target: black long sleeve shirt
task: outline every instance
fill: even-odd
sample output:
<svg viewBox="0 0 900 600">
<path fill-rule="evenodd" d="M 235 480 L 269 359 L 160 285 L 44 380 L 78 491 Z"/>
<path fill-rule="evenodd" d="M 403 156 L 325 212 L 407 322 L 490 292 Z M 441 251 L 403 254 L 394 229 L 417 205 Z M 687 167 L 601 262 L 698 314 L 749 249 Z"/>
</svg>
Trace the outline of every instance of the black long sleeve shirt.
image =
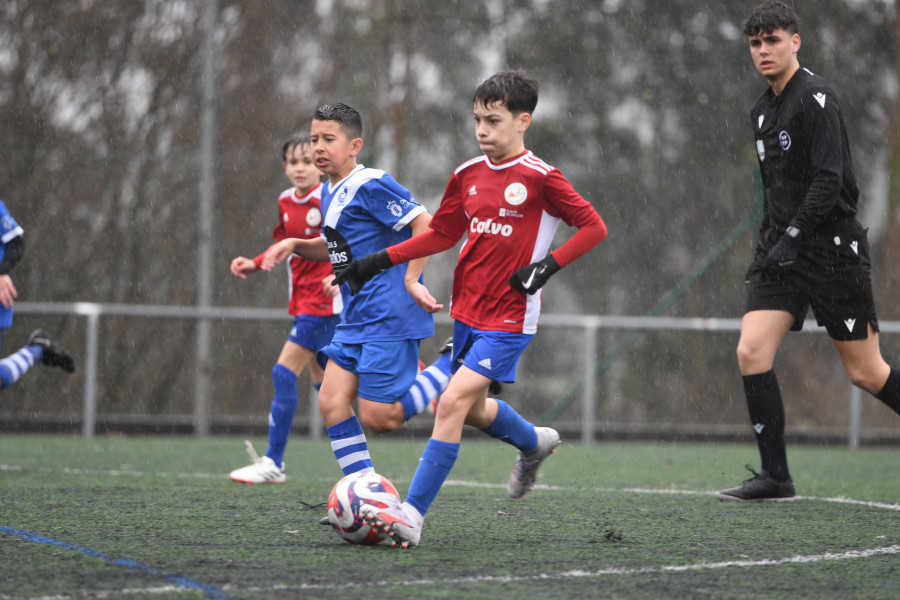
<svg viewBox="0 0 900 600">
<path fill-rule="evenodd" d="M 792 77 L 780 95 L 775 95 L 770 87 L 760 96 L 753 107 L 751 115 L 764 191 L 764 208 L 760 235 L 773 228 L 781 234 L 790 226 L 798 227 L 803 237 L 835 229 L 855 220 L 859 191 L 853 171 L 847 133 L 836 94 L 825 80 L 802 67 Z"/>
</svg>

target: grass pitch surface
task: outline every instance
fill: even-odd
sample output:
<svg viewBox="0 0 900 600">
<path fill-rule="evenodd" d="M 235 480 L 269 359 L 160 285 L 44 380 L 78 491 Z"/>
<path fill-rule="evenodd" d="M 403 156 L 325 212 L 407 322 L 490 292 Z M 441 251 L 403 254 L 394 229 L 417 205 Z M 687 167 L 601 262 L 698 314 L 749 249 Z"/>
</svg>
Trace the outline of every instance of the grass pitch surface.
<svg viewBox="0 0 900 600">
<path fill-rule="evenodd" d="M 711 492 L 734 485 L 750 475 L 741 466 L 759 463 L 755 447 L 742 445 L 634 444 L 564 445 L 542 465 L 539 487 L 522 499 L 508 499 L 504 484 L 516 451 L 498 441 L 464 440 L 459 461 L 427 517 L 421 547 L 405 550 L 350 545 L 319 523 L 330 488 L 341 477 L 327 441 L 291 440 L 286 457 L 288 478 L 284 485 L 251 486 L 232 483 L 226 473 L 248 463 L 241 438 L 84 438 L 60 436 L 0 436 L 0 599 L 136 598 L 360 598 L 545 599 L 616 598 L 900 598 L 900 449 L 884 448 L 791 447 L 788 452 L 799 498 L 789 503 L 721 502 Z M 370 448 L 377 469 L 405 493 L 426 440 L 370 435 Z M 255 445 L 262 454 L 267 442 L 257 438 Z"/>
</svg>

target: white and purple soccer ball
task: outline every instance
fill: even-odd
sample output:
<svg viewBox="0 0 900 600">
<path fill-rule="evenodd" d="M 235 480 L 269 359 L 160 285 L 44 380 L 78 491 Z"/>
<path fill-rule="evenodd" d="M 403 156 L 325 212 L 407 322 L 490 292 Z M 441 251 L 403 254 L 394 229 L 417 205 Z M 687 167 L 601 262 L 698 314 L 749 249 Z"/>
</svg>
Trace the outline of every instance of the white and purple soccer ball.
<svg viewBox="0 0 900 600">
<path fill-rule="evenodd" d="M 365 503 L 380 508 L 399 507 L 401 502 L 398 492 L 392 483 L 386 478 L 374 472 L 358 472 L 344 477 L 335 484 L 330 494 L 328 502 L 328 518 L 333 528 L 345 541 L 356 544 L 374 545 L 390 537 L 382 531 L 369 527 L 361 517 L 360 509 Z"/>
</svg>

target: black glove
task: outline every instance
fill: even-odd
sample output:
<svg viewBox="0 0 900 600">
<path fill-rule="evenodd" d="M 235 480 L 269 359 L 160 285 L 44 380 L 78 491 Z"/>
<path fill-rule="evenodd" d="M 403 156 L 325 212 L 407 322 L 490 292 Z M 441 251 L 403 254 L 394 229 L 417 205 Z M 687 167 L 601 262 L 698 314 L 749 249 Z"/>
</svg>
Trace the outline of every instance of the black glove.
<svg viewBox="0 0 900 600">
<path fill-rule="evenodd" d="M 546 283 L 551 276 L 557 272 L 561 268 L 556 260 L 549 254 L 540 261 L 531 264 L 516 271 L 510 278 L 509 283 L 516 290 L 532 295 Z"/>
<path fill-rule="evenodd" d="M 762 267 L 764 271 L 771 273 L 792 268 L 795 263 L 800 248 L 799 231 L 796 227 L 789 227 L 786 232 L 772 248 L 763 262 Z"/>
<path fill-rule="evenodd" d="M 350 291 L 351 295 L 357 294 L 366 283 L 384 270 L 393 266 L 386 250 L 382 250 L 377 252 L 352 261 L 337 273 L 331 285 L 338 286 L 346 282 L 350 284 Z"/>
</svg>

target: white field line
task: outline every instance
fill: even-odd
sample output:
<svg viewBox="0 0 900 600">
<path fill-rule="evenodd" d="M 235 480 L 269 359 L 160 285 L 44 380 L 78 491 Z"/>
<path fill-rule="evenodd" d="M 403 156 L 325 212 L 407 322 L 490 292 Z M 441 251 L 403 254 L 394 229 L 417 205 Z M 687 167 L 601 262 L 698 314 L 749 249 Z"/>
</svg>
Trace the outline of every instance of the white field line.
<svg viewBox="0 0 900 600">
<path fill-rule="evenodd" d="M 884 547 L 865 550 L 790 557 L 779 559 L 769 559 L 700 563 L 685 565 L 675 565 L 641 568 L 613 568 L 590 571 L 576 570 L 553 573 L 544 573 L 522 576 L 480 576 L 465 578 L 427 579 L 400 581 L 381 581 L 351 582 L 340 584 L 317 584 L 279 585 L 268 587 L 240 588 L 231 588 L 236 591 L 247 592 L 325 590 L 399 586 L 442 586 L 479 583 L 508 583 L 538 581 L 550 581 L 577 578 L 598 578 L 612 576 L 620 576 L 675 573 L 733 568 L 764 567 L 788 564 L 803 564 L 864 558 L 875 556 L 900 554 L 900 544 Z M 223 586 L 223 590 L 230 591 L 229 586 Z"/>
<path fill-rule="evenodd" d="M 790 564 L 803 564 L 865 558 L 875 556 L 900 554 L 900 544 L 884 547 L 857 551 L 837 552 L 773 559 L 714 562 L 627 569 L 623 568 L 610 568 L 591 571 L 577 570 L 521 576 L 482 576 L 466 578 L 430 579 L 332 584 L 277 585 L 266 587 L 242 588 L 223 586 L 222 591 L 265 592 L 363 588 L 374 586 L 378 587 L 403 586 L 407 587 L 480 583 L 501 583 L 563 580 L 563 579 L 674 573 L 735 568 L 763 567 Z M 148 472 L 126 469 L 112 470 L 61 468 L 63 474 L 138 477 L 150 476 L 175 478 L 228 479 L 225 474 Z M 693 490 L 634 488 L 595 488 L 599 493 L 619 493 L 708 496 L 715 492 Z M 900 512 L 900 504 L 864 501 L 841 497 L 798 496 L 797 500 L 826 502 L 870 507 Z M 444 486 L 492 489 L 503 489 L 506 485 L 459 480 L 446 480 Z M 44 467 L 36 469 L 13 465 L 0 464 L 0 471 L 17 472 L 36 470 L 52 473 L 55 469 Z M 133 590 L 150 594 L 170 592 L 180 588 L 169 586 Z M 26 600 L 70 600 L 71 596 L 58 595 L 32 598 Z M 565 491 L 570 488 L 538 484 L 534 488 L 555 491 Z M 102 598 L 107 592 L 97 592 L 95 597 Z M 114 596 L 122 592 L 108 592 Z M 0 600 L 6 600 L 6 596 L 0 595 Z"/>
<path fill-rule="evenodd" d="M 47 467 L 24 467 L 20 465 L 12 465 L 0 464 L 0 472 L 22 472 L 29 471 L 52 472 L 58 471 L 65 474 L 134 477 L 144 477 L 149 476 L 165 478 L 194 479 L 229 479 L 227 474 L 195 473 L 147 472 L 128 469 L 110 470 L 70 468 L 55 469 Z M 676 495 L 709 496 L 715 491 L 686 490 L 667 488 L 661 489 L 639 488 L 595 488 L 598 493 L 622 493 Z M 814 501 L 863 506 L 900 512 L 900 504 L 892 504 L 859 500 L 843 497 L 796 496 L 796 500 Z M 448 479 L 443 485 L 451 487 L 466 487 L 486 489 L 505 489 L 505 484 L 488 483 Z M 565 491 L 572 488 L 559 486 L 536 484 L 534 490 Z M 398 479 L 395 483 L 403 482 Z"/>
<path fill-rule="evenodd" d="M 89 592 L 79 592 L 79 596 L 61 595 L 55 595 L 23 598 L 19 597 L 7 596 L 0 593 L 0 600 L 72 600 L 77 597 L 81 598 L 85 597 L 102 599 L 105 598 L 113 598 L 126 597 L 130 594 L 168 594 L 177 593 L 184 594 L 190 592 L 187 588 L 171 585 L 164 586 L 143 588 L 130 588 L 116 591 L 100 590 L 96 590 Z"/>
</svg>

